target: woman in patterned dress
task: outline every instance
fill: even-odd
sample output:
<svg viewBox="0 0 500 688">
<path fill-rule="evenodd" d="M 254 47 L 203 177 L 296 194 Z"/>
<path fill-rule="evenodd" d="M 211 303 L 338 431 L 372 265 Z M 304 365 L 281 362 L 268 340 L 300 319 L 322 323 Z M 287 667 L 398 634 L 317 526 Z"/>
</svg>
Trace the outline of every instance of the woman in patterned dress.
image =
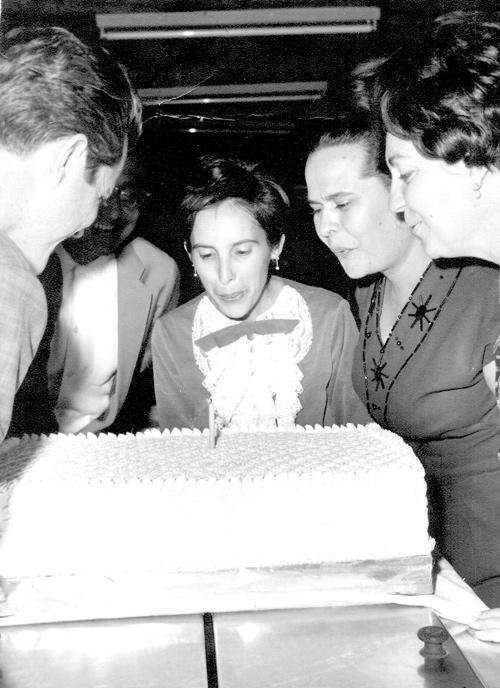
<svg viewBox="0 0 500 688">
<path fill-rule="evenodd" d="M 482 12 L 454 12 L 438 18 L 422 39 L 407 44 L 391 56 L 360 68 L 359 92 L 377 119 L 381 115 L 387 133 L 386 154 L 392 177 L 391 205 L 394 211 L 403 213 L 408 224 L 432 257 L 474 256 L 500 265 L 500 24 Z M 476 625 L 482 639 L 500 641 L 500 598 L 492 601 L 497 608 L 480 615 Z M 496 340 L 496 394 L 499 407 L 500 338 Z M 450 338 L 445 345 L 449 350 L 464 344 Z M 492 463 L 499 458 L 500 442 L 492 450 Z M 497 516 L 495 523 L 499 542 L 500 520 Z M 475 332 L 471 331 L 468 336 L 474 342 Z"/>
<path fill-rule="evenodd" d="M 228 159 L 204 157 L 194 174 L 183 203 L 186 222 L 185 245 L 205 292 L 159 320 L 153 332 L 153 366 L 159 424 L 161 428 L 204 428 L 208 426 L 210 401 L 214 411 L 216 426 L 220 429 L 230 427 L 265 429 L 298 425 L 365 423 L 370 418 L 353 389 L 350 374 L 353 352 L 358 333 L 347 302 L 333 292 L 301 284 L 270 273 L 270 262 L 278 271 L 287 220 L 288 198 L 275 181 L 246 164 Z"/>
<path fill-rule="evenodd" d="M 429 529 L 436 542 L 436 555 L 445 557 L 485 601 L 500 604 L 500 540 L 497 527 L 500 520 L 500 467 L 495 452 L 500 443 L 500 416 L 491 387 L 494 367 L 493 346 L 500 323 L 494 289 L 498 279 L 498 268 L 473 261 L 434 263 L 402 218 L 390 210 L 390 176 L 380 160 L 380 138 L 373 132 L 364 131 L 333 137 L 325 134 L 309 156 L 306 167 L 308 195 L 318 236 L 334 253 L 349 276 L 360 280 L 357 294 L 361 327 L 353 365 L 353 383 L 374 421 L 403 437 L 413 448 L 424 467 L 428 486 Z"/>
</svg>

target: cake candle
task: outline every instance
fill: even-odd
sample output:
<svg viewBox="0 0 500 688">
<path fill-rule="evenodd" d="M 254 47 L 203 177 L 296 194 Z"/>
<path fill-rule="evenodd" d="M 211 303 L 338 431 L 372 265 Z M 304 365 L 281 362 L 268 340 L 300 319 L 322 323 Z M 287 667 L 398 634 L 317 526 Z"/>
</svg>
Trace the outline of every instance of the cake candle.
<svg viewBox="0 0 500 688">
<path fill-rule="evenodd" d="M 209 448 L 214 450 L 216 439 L 215 418 L 215 414 L 212 399 L 209 399 L 208 407 L 209 409 Z"/>
</svg>

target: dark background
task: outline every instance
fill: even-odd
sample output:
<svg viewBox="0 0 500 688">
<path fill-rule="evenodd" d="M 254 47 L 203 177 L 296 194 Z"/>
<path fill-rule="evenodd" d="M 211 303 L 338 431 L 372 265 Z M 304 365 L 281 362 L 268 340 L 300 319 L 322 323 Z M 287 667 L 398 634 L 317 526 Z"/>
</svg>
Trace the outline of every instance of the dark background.
<svg viewBox="0 0 500 688">
<path fill-rule="evenodd" d="M 213 10 L 329 6 L 378 6 L 382 16 L 375 32 L 364 34 L 149 40 L 107 41 L 106 45 L 127 67 L 137 90 L 178 86 L 184 94 L 206 85 L 279 83 L 301 81 L 327 82 L 325 94 L 310 101 L 274 100 L 216 104 L 184 103 L 182 98 L 144 107 L 145 124 L 142 145 L 147 163 L 144 182 L 153 194 L 141 215 L 139 232 L 175 258 L 181 268 L 183 301 L 197 293 L 198 286 L 192 276 L 189 262 L 182 248 L 177 212 L 181 192 L 193 160 L 201 153 L 217 151 L 236 154 L 264 164 L 281 182 L 291 198 L 293 214 L 281 263 L 282 275 L 347 295 L 351 285 L 336 260 L 316 237 L 305 199 L 303 168 L 309 146 L 325 130 L 341 130 L 353 115 L 351 71 L 360 62 L 385 52 L 412 38 L 417 29 L 426 27 L 434 16 L 456 9 L 498 11 L 498 0 L 378 0 L 310 1 L 242 0 L 3 0 L 1 26 L 3 31 L 22 24 L 53 24 L 67 27 L 87 42 L 100 40 L 95 13 L 174 12 Z"/>
</svg>

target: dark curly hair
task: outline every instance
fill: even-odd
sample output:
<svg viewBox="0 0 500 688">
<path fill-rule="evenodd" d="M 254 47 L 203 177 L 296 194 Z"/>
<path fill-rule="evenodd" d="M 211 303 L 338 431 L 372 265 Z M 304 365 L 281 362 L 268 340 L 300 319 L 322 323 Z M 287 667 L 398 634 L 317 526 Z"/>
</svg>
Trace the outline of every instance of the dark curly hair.
<svg viewBox="0 0 500 688">
<path fill-rule="evenodd" d="M 285 232 L 289 207 L 288 197 L 279 184 L 269 175 L 259 170 L 258 166 L 235 158 L 208 155 L 200 157 L 191 177 L 191 182 L 187 185 L 181 206 L 184 218 L 184 238 L 188 247 L 190 246 L 190 238 L 197 213 L 210 206 L 218 204 L 229 199 L 236 201 L 252 215 L 265 232 L 270 246 L 276 246 Z"/>
<path fill-rule="evenodd" d="M 411 44 L 401 48 L 388 57 L 372 61 L 360 66 L 355 73 L 359 102 L 381 118 L 385 129 L 399 138 L 411 140 L 423 155 L 441 159 L 450 164 L 462 161 L 469 166 L 500 166 L 500 24 L 482 11 L 465 12 L 458 11 L 437 17 L 430 31 L 418 33 Z"/>
</svg>

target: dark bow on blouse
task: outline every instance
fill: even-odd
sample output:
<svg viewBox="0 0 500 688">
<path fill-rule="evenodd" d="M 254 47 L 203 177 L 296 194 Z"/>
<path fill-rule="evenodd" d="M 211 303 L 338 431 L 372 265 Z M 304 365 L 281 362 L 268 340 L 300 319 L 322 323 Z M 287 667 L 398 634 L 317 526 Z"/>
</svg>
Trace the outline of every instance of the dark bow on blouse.
<svg viewBox="0 0 500 688">
<path fill-rule="evenodd" d="M 220 348 L 229 345 L 244 336 L 251 337 L 254 335 L 262 335 L 280 333 L 289 334 L 295 327 L 299 321 L 295 319 L 269 319 L 265 320 L 245 321 L 226 327 L 202 337 L 195 342 L 204 352 L 209 351 L 216 347 Z"/>
</svg>

